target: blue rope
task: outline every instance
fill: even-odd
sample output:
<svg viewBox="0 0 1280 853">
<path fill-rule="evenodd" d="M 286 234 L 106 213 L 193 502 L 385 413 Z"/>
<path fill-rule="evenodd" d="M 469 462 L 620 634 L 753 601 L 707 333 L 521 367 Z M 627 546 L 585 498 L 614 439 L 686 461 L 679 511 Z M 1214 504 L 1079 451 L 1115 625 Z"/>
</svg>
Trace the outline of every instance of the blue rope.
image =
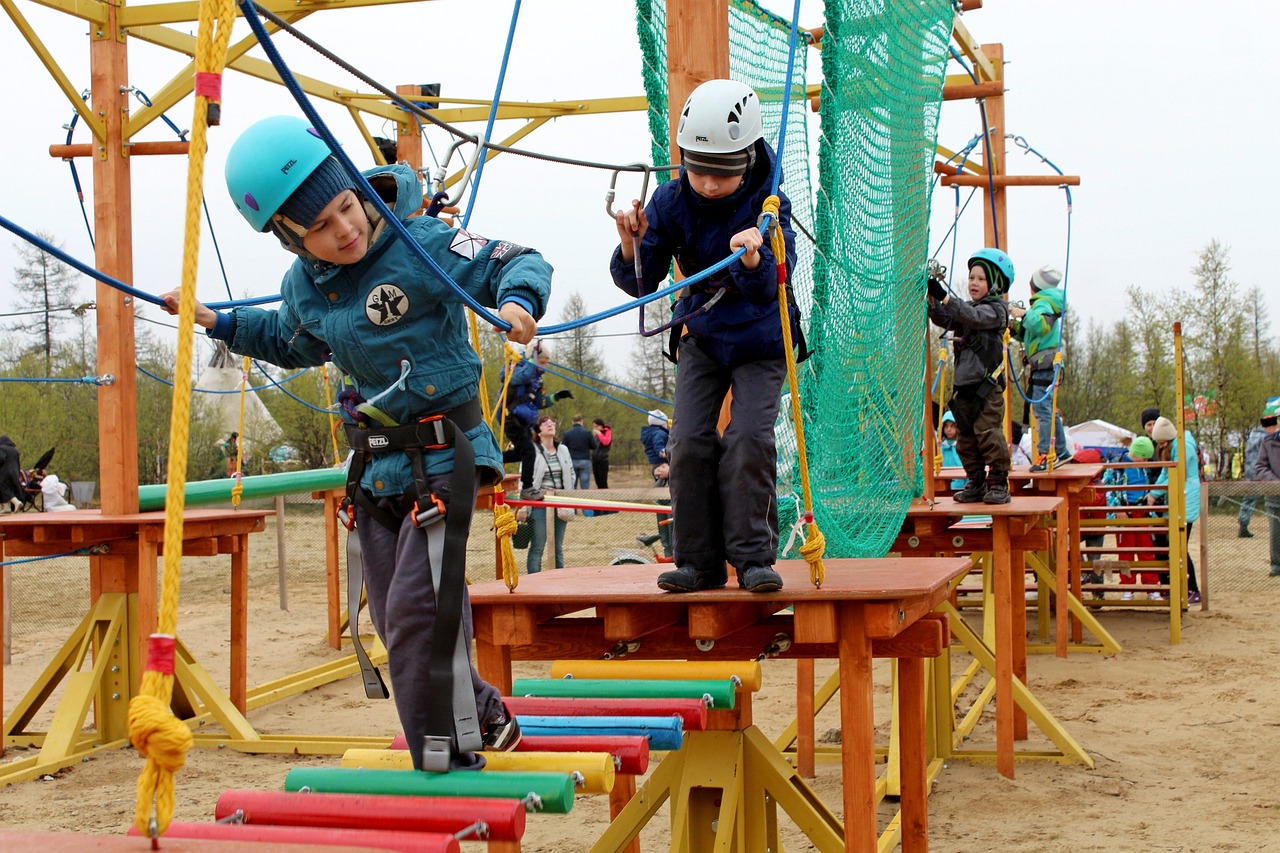
<svg viewBox="0 0 1280 853">
<path fill-rule="evenodd" d="M 0 226 L 30 243 L 86 275 L 117 290 L 159 307 L 164 304 L 161 298 L 137 289 L 94 268 L 0 215 Z M 219 310 L 240 306 L 255 306 L 280 301 L 280 293 L 269 296 L 256 297 L 228 302 L 207 303 L 208 308 Z"/>
<path fill-rule="evenodd" d="M 521 4 L 521 0 L 515 0 L 513 10 L 496 85 L 484 133 L 477 152 L 479 162 L 472 182 L 470 195 L 463 218 L 462 226 L 464 230 L 468 227 L 474 208 L 482 175 L 488 158 L 485 146 L 489 143 L 495 122 L 517 24 Z"/>
<path fill-rule="evenodd" d="M 86 376 L 78 378 L 68 378 L 46 377 L 40 378 L 32 377 L 28 378 L 20 377 L 0 377 L 0 382 L 46 383 L 71 383 L 101 385 L 103 384 L 101 378 L 97 376 Z"/>
<path fill-rule="evenodd" d="M 95 548 L 83 548 L 75 551 L 49 555 L 23 558 L 12 559 L 0 562 L 0 566 L 8 566 L 75 556 L 85 556 L 95 553 Z"/>
<path fill-rule="evenodd" d="M 571 377 L 550 369 L 546 369 L 547 373 L 596 393 L 621 405 L 642 413 L 647 413 L 647 410 L 642 407 L 626 401 L 599 389 Z M 659 398 L 649 398 L 657 400 Z"/>
<path fill-rule="evenodd" d="M 251 386 L 243 389 L 247 392 L 257 393 L 272 387 L 280 388 L 281 384 L 292 380 L 308 372 L 304 369 L 290 376 L 278 381 L 274 380 L 268 375 L 268 384 L 261 386 Z M 239 394 L 241 389 L 218 390 L 193 387 L 193 392 L 217 395 Z M 170 387 L 174 387 L 174 383 L 138 365 L 137 370 L 148 377 Z"/>
<path fill-rule="evenodd" d="M 635 396 L 671 406 L 675 405 L 672 401 L 650 395 L 581 371 L 576 370 L 565 365 L 554 362 L 548 362 L 557 368 L 570 372 L 607 386 L 619 389 Z M 553 371 L 553 375 L 562 375 Z M 570 377 L 561 376 L 567 380 Z"/>
</svg>

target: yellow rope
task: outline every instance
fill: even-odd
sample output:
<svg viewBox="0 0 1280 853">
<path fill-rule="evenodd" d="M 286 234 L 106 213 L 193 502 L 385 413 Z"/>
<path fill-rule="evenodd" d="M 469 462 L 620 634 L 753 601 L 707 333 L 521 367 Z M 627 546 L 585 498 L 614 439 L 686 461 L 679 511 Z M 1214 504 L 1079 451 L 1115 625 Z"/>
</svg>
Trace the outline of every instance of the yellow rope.
<svg viewBox="0 0 1280 853">
<path fill-rule="evenodd" d="M 519 363 L 520 357 L 510 346 L 503 343 L 503 381 L 497 401 L 496 416 L 496 432 L 500 443 L 504 441 L 505 429 L 505 419 L 507 411 L 507 407 L 505 403 L 515 365 Z"/>
<path fill-rule="evenodd" d="M 326 409 L 329 413 L 329 427 L 332 443 L 335 467 L 339 467 L 342 463 L 337 438 L 337 432 L 339 420 L 333 408 L 333 398 L 328 369 L 330 364 L 326 363 L 321 366 L 325 395 Z"/>
<path fill-rule="evenodd" d="M 493 510 L 494 518 L 493 527 L 497 540 L 502 569 L 503 579 L 509 589 L 514 591 L 518 584 L 519 575 L 512 544 L 512 537 L 516 530 L 518 523 L 512 508 L 504 503 L 496 503 Z"/>
<path fill-rule="evenodd" d="M 945 375 L 948 356 L 945 343 L 939 349 L 938 379 L 939 401 L 939 410 L 945 414 L 943 402 L 945 395 Z M 937 427 L 938 438 L 935 444 L 934 473 L 936 474 L 940 471 L 943 461 L 941 442 L 944 436 L 942 415 L 939 415 Z"/>
<path fill-rule="evenodd" d="M 490 422 L 492 418 L 491 404 L 488 398 L 487 383 L 482 369 L 479 377 L 478 394 L 482 409 L 482 417 L 486 422 Z M 475 313 L 468 312 L 471 342 L 474 350 L 483 363 L 483 356 L 478 323 Z M 504 344 L 504 349 L 508 348 Z"/>
<path fill-rule="evenodd" d="M 168 827 L 174 812 L 174 773 L 183 766 L 193 734 L 170 710 L 173 682 L 173 638 L 176 634 L 185 502 L 185 491 L 192 384 L 192 352 L 204 163 L 211 103 L 215 113 L 221 100 L 219 83 L 237 7 L 230 0 L 204 0 L 199 7 L 199 33 L 195 60 L 196 78 L 195 114 L 191 134 L 185 217 L 185 238 L 179 318 L 178 348 L 175 365 L 175 389 L 170 427 L 164 550 L 164 567 L 156 632 L 138 695 L 129 702 L 129 739 L 147 761 L 138 779 L 135 827 L 145 835 L 151 835 L 153 806 L 155 831 L 162 834 Z"/>
<path fill-rule="evenodd" d="M 779 196 L 770 196 L 764 201 L 763 212 L 771 217 L 770 231 L 773 251 L 778 272 L 778 295 L 781 325 L 784 339 L 792 416 L 795 430 L 804 507 L 803 521 L 806 527 L 806 537 L 800 551 L 809 566 L 811 582 L 820 588 L 826 576 L 823 558 L 825 551 L 825 540 L 813 516 L 813 505 L 800 402 L 800 391 L 792 339 L 786 284 L 786 251 L 785 236 L 778 222 L 780 202 Z"/>
<path fill-rule="evenodd" d="M 236 453 L 234 477 L 235 481 L 231 494 L 231 500 L 234 508 L 239 508 L 243 491 L 243 447 L 245 439 L 245 419 L 248 379 L 250 367 L 250 360 L 249 356 L 244 356 L 242 362 L 242 373 L 241 380 L 238 437 L 236 444 Z"/>
<path fill-rule="evenodd" d="M 1051 401 L 1051 419 L 1048 428 L 1050 432 L 1049 449 L 1046 470 L 1050 472 L 1054 470 L 1057 459 L 1060 455 L 1056 446 L 1056 414 L 1057 408 L 1056 403 L 1059 385 L 1055 380 L 1059 375 L 1058 368 L 1063 360 L 1063 353 L 1060 348 L 1053 360 L 1055 381 Z M 1039 429 L 1045 429 L 1046 425 L 1038 424 Z"/>
</svg>

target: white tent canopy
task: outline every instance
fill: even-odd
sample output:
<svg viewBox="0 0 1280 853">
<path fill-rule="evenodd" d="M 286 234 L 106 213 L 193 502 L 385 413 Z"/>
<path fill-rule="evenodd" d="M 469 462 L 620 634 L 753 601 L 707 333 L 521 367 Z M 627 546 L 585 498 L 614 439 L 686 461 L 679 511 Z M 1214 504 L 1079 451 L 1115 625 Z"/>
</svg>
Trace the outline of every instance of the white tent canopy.
<svg viewBox="0 0 1280 853">
<path fill-rule="evenodd" d="M 245 394 L 244 404 L 245 408 L 243 431 L 241 438 L 242 450 L 247 453 L 254 447 L 254 452 L 265 453 L 270 446 L 279 441 L 280 428 L 257 394 L 251 391 Z M 217 342 L 221 345 L 208 366 L 200 375 L 195 387 L 209 391 L 239 391 L 242 378 L 241 368 L 235 363 L 240 360 L 226 352 L 225 345 Z M 220 443 L 232 432 L 241 432 L 240 419 L 241 398 L 239 393 L 214 394 L 219 414 L 218 421 L 221 427 Z"/>
<path fill-rule="evenodd" d="M 1100 419 L 1093 419 L 1065 428 L 1068 439 L 1075 447 L 1116 448 L 1126 447 L 1136 434 L 1124 428 Z"/>
</svg>

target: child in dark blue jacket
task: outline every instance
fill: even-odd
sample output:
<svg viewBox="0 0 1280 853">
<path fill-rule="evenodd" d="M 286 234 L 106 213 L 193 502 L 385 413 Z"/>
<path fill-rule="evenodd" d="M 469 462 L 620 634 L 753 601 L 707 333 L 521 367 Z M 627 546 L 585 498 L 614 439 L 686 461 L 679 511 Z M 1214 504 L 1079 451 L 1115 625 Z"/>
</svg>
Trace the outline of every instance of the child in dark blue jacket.
<svg viewBox="0 0 1280 853">
<path fill-rule="evenodd" d="M 744 254 L 722 271 L 687 288 L 673 310 L 679 324 L 672 349 L 678 360 L 675 406 L 669 451 L 676 569 L 662 574 L 657 585 L 673 593 L 722 588 L 727 580 L 726 560 L 736 568 L 740 587 L 762 593 L 782 588 L 782 579 L 773 568 L 778 544 L 774 429 L 786 367 L 784 341 L 779 314 L 775 257 L 755 223 L 770 192 L 775 154 L 765 141 L 758 97 L 748 85 L 728 80 L 711 80 L 695 89 L 682 109 L 677 136 L 683 167 L 680 176 L 659 188 L 643 211 L 638 200 L 616 214 L 621 243 L 612 256 L 611 272 L 617 286 L 633 296 L 652 293 L 665 283 L 673 258 L 684 275 L 693 276 L 743 248 Z M 778 220 L 785 236 L 788 269 L 794 269 L 795 254 L 789 202 L 781 193 Z M 722 403 L 732 389 L 731 419 L 722 437 L 716 430 Z M 798 310 L 791 301 L 792 333 L 798 339 Z"/>
</svg>

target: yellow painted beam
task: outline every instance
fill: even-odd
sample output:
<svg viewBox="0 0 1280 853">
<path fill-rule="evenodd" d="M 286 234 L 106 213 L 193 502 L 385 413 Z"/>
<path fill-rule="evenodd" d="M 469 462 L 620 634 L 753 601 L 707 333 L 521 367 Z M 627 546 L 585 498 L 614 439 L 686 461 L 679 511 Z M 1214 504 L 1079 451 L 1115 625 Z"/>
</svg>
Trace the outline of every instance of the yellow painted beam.
<svg viewBox="0 0 1280 853">
<path fill-rule="evenodd" d="M 981 46 L 969 32 L 958 16 L 953 23 L 953 38 L 962 54 L 966 56 L 972 64 L 979 80 L 992 81 L 1000 79 L 1000 75 L 989 59 L 982 50 Z"/>
<path fill-rule="evenodd" d="M 527 136 L 539 127 L 551 120 L 550 117 L 529 121 L 517 131 L 501 141 L 498 144 L 504 147 L 512 147 L 514 143 Z M 461 180 L 466 171 L 465 167 L 448 176 L 444 182 L 446 188 L 452 187 Z M 502 152 L 489 149 L 485 150 L 485 159 L 486 163 Z M 449 204 L 456 203 L 457 199 L 450 198 Z M 435 186 L 430 189 L 435 192 Z"/>
<path fill-rule="evenodd" d="M 962 170 L 966 173 L 978 175 L 986 175 L 986 168 L 974 161 L 972 158 L 967 159 Z M 936 152 L 943 162 L 947 162 L 953 166 L 959 165 L 951 160 L 958 154 L 942 145 L 936 145 Z"/>
<path fill-rule="evenodd" d="M 194 0 L 187 2 L 163 3 L 129 6 L 120 10 L 119 19 L 121 26 L 129 27 L 189 22 L 197 21 L 199 17 L 199 2 Z M 415 2 L 420 0 L 295 0 L 259 0 L 260 4 L 281 17 L 302 12 L 307 13 L 344 8 L 348 9 Z"/>
<path fill-rule="evenodd" d="M 105 24 L 107 20 L 106 4 L 89 0 L 33 0 L 36 4 L 67 13 L 75 17 L 97 24 Z"/>
<path fill-rule="evenodd" d="M 96 139 L 102 142 L 105 133 L 103 120 L 92 111 L 71 83 L 54 58 L 29 23 L 11 0 L 0 0 L 0 4 L 56 83 Z"/>
</svg>

